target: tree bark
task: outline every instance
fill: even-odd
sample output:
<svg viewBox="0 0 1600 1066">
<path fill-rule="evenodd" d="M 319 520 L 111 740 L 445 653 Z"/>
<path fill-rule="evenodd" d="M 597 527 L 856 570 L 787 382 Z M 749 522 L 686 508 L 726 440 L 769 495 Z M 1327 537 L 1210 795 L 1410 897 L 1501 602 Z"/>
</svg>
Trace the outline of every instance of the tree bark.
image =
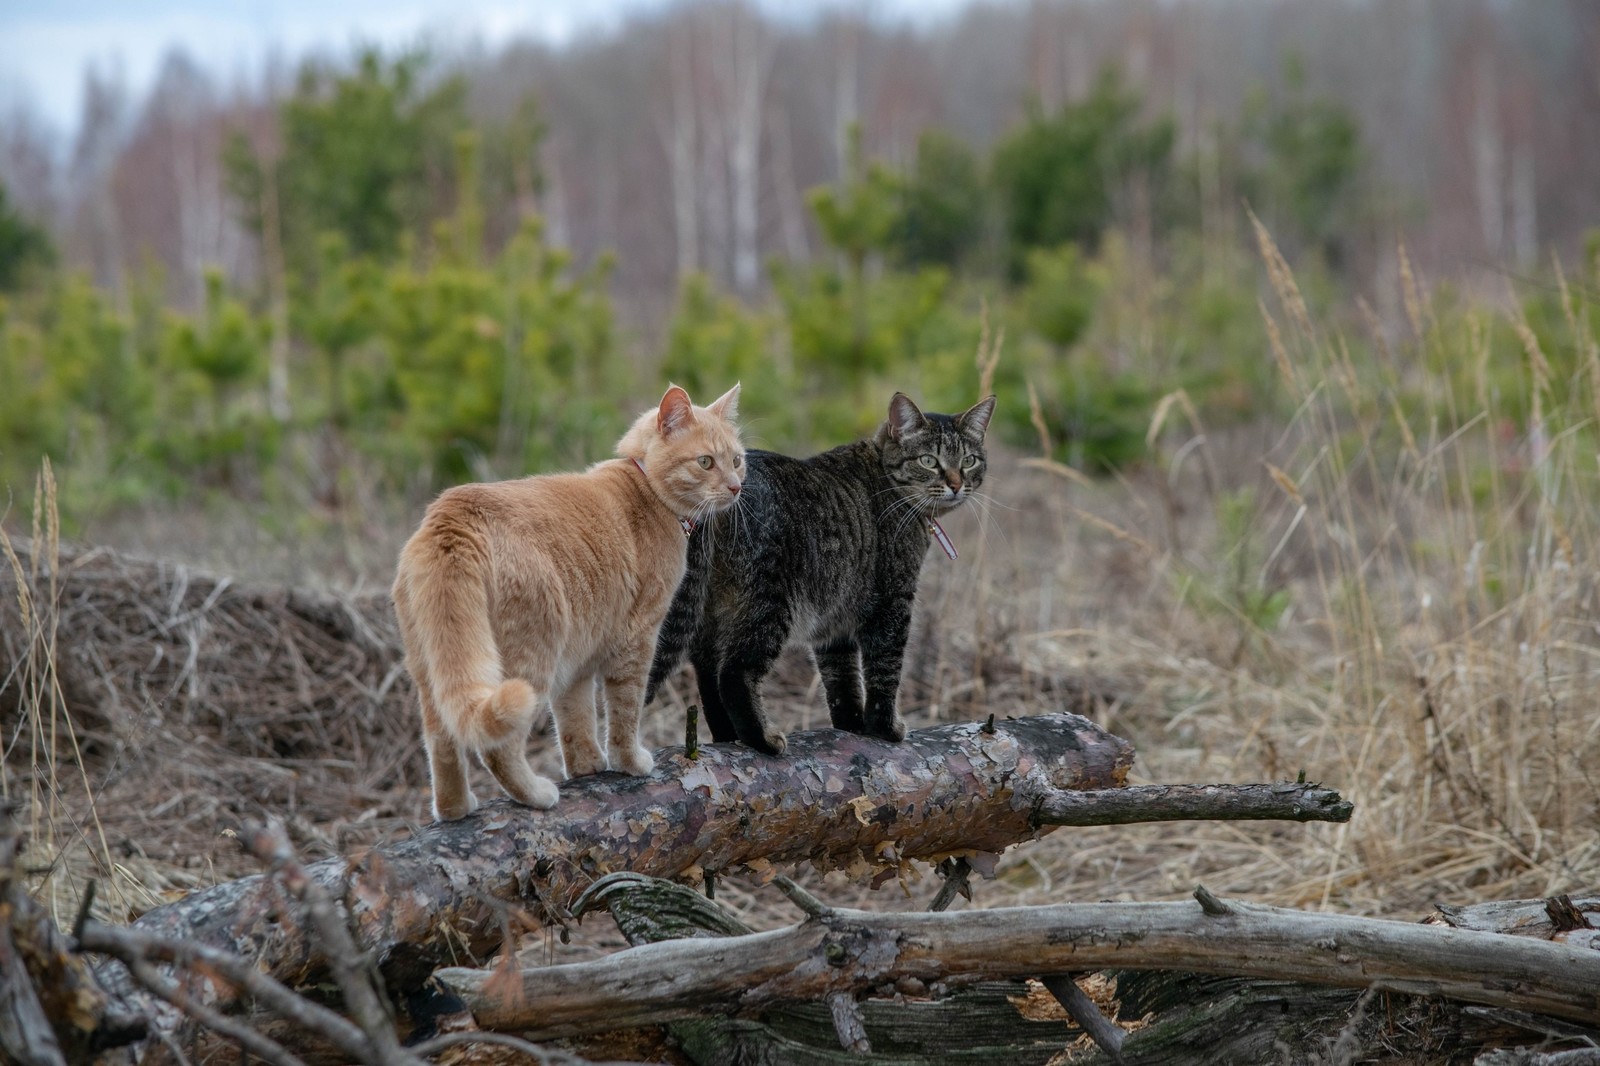
<svg viewBox="0 0 1600 1066">
<path fill-rule="evenodd" d="M 925 982 L 1021 977 L 1112 967 L 1137 970 L 1169 969 L 1293 980 L 1324 986 L 1371 988 L 1519 1009 L 1592 1024 L 1600 1020 L 1600 953 L 1530 938 L 1236 903 L 1209 910 L 1193 903 L 1074 904 L 961 912 L 881 914 L 835 909 L 785 929 L 719 940 L 677 940 L 640 946 L 591 962 L 524 970 L 520 997 L 484 995 L 489 972 L 451 968 L 439 971 L 439 979 L 464 999 L 483 1028 L 512 1030 L 542 1039 L 669 1021 L 704 1013 L 752 1012 L 785 1001 L 822 999 L 834 992 L 855 992 L 909 978 Z"/>
<path fill-rule="evenodd" d="M 415 990 L 441 964 L 481 959 L 498 946 L 513 921 L 564 921 L 579 893 L 602 874 L 621 869 L 670 878 L 746 865 L 811 861 L 823 869 L 894 870 L 908 860 L 936 861 L 952 854 L 994 853 L 1049 831 L 1031 817 L 1040 798 L 1061 789 L 1114 787 L 1123 781 L 1133 757 L 1131 746 L 1077 715 L 1059 714 L 997 723 L 991 728 L 968 723 L 913 732 L 901 745 L 830 730 L 793 734 L 786 756 L 774 759 L 737 745 L 705 745 L 693 761 L 676 748 L 660 752 L 655 773 L 638 779 L 603 773 L 565 783 L 557 808 L 539 812 L 498 801 L 457 822 L 430 826 L 406 842 L 374 849 L 355 861 L 332 859 L 308 866 L 306 874 L 342 902 L 363 949 L 373 955 L 392 994 Z M 304 985 L 328 972 L 325 944 L 312 929 L 288 918 L 280 888 L 260 875 L 220 885 L 144 914 L 135 929 L 232 951 L 286 985 Z M 161 1029 L 177 1029 L 184 1020 L 135 990 L 118 963 L 101 971 L 107 986 L 134 995 Z M 199 981 L 195 998 L 226 1009 L 238 996 L 224 981 Z"/>
</svg>

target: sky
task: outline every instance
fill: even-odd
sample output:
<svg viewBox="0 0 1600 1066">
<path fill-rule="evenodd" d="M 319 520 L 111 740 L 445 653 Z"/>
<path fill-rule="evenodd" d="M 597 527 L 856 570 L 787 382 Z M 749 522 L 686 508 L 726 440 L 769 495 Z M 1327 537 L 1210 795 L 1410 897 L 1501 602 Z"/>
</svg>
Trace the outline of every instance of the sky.
<svg viewBox="0 0 1600 1066">
<path fill-rule="evenodd" d="M 250 77 L 273 50 L 292 59 L 311 51 L 343 51 L 360 42 L 400 48 L 425 36 L 450 42 L 498 45 L 522 36 L 559 44 L 587 32 L 603 31 L 632 14 L 662 8 L 671 0 L 361 0 L 0 0 L 0 107 L 30 106 L 59 133 L 69 137 L 78 125 L 85 72 L 92 63 L 104 74 L 118 74 L 136 100 L 150 87 L 168 50 L 181 46 L 204 69 L 225 81 Z M 772 13 L 846 8 L 888 17 L 929 17 L 958 8 L 961 0 L 762 0 L 760 6 Z"/>
</svg>

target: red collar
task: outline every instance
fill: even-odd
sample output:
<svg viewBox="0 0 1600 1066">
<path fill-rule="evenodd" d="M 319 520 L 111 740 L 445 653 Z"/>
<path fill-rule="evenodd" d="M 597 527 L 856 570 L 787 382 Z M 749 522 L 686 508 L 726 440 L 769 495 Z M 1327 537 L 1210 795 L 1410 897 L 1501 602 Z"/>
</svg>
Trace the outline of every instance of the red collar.
<svg viewBox="0 0 1600 1066">
<path fill-rule="evenodd" d="M 676 516 L 681 529 L 686 537 L 691 536 L 696 529 L 696 525 L 694 521 L 688 517 L 680 515 Z M 636 458 L 630 458 L 633 463 L 645 477 L 648 484 L 648 476 L 641 462 Z"/>
</svg>

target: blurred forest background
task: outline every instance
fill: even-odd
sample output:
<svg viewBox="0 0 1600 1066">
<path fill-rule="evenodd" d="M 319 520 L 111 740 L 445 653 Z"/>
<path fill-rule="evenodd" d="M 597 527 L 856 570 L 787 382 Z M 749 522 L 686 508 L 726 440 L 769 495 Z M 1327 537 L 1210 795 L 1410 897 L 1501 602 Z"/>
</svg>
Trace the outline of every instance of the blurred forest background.
<svg viewBox="0 0 1600 1066">
<path fill-rule="evenodd" d="M 55 460 L 71 533 L 152 499 L 260 503 L 263 515 L 345 512 L 370 491 L 414 497 L 450 482 L 573 465 L 604 455 L 627 414 L 672 378 L 703 394 L 741 378 L 756 440 L 791 451 L 838 441 L 875 423 L 888 391 L 905 387 L 937 408 L 970 404 L 982 309 L 1006 339 L 1000 370 L 1004 438 L 1095 474 L 1139 462 L 1155 402 L 1177 387 L 1211 425 L 1283 414 L 1257 295 L 1264 277 L 1246 218 L 1253 210 L 1283 250 L 1317 312 L 1393 332 L 1402 325 L 1400 273 L 1449 283 L 1443 317 L 1482 304 L 1498 331 L 1524 316 L 1553 361 L 1574 350 L 1546 335 L 1563 322 L 1549 286 L 1554 262 L 1585 281 L 1573 297 L 1588 306 L 1600 209 L 1600 10 L 1585 0 L 1398 0 L 1386 3 L 1221 0 L 1209 3 L 982 3 L 919 29 L 837 11 L 797 24 L 743 3 L 682 3 L 564 45 L 334 54 L 267 62 L 250 78 L 221 79 L 196 57 L 174 51 L 143 99 L 89 70 L 82 120 L 69 146 L 20 104 L 0 119 L 0 478 L 24 496 L 44 455 Z M 1527 388 L 1496 379 L 1515 427 L 1526 430 Z M 1349 341 L 1351 361 L 1377 358 L 1369 337 Z"/>
</svg>

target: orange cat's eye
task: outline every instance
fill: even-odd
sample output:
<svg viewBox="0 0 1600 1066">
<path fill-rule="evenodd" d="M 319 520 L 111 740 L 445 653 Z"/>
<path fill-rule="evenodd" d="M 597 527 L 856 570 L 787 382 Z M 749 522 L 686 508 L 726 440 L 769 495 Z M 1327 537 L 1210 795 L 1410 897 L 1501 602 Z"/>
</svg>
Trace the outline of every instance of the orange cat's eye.
<svg viewBox="0 0 1600 1066">
<path fill-rule="evenodd" d="M 702 455 L 698 457 L 697 462 L 702 469 L 710 469 L 714 464 L 713 458 L 709 455 Z"/>
</svg>

